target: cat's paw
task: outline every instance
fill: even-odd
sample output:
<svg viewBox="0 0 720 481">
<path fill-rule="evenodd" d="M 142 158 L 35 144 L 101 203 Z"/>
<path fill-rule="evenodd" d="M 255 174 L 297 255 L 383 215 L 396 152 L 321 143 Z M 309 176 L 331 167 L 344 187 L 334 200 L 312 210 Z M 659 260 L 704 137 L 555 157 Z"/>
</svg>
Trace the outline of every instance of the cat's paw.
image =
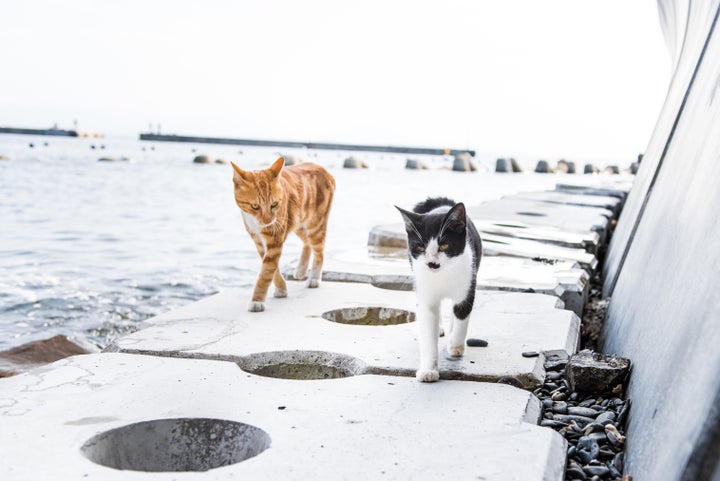
<svg viewBox="0 0 720 481">
<path fill-rule="evenodd" d="M 434 369 L 419 369 L 416 373 L 416 379 L 421 382 L 434 382 L 439 380 L 439 374 L 438 370 Z"/>
<path fill-rule="evenodd" d="M 283 289 L 277 288 L 274 291 L 273 296 L 276 298 L 283 298 L 287 297 L 288 293 L 287 289 Z"/>
<path fill-rule="evenodd" d="M 293 274 L 293 279 L 295 280 L 302 281 L 307 279 L 307 269 L 304 269 L 296 268 Z"/>
<path fill-rule="evenodd" d="M 248 311 L 251 312 L 261 312 L 265 310 L 265 304 L 264 302 L 254 301 L 250 301 L 248 305 Z"/>
<path fill-rule="evenodd" d="M 454 346 L 452 346 L 448 344 L 447 347 L 447 351 L 450 356 L 455 357 L 462 357 L 464 353 L 465 347 L 464 345 Z"/>
<path fill-rule="evenodd" d="M 312 279 L 312 278 L 308 280 L 307 285 L 308 288 L 315 288 L 319 287 L 320 283 L 319 279 Z"/>
</svg>

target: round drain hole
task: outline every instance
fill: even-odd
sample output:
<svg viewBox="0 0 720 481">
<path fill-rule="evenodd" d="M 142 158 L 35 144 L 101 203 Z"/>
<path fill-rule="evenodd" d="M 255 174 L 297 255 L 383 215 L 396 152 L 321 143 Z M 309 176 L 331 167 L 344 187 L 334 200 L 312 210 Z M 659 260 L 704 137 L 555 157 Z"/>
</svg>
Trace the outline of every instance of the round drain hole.
<svg viewBox="0 0 720 481">
<path fill-rule="evenodd" d="M 261 429 L 251 425 L 227 420 L 200 418 L 180 418 L 147 421 L 128 425 L 98 434 L 85 443 L 80 450 L 92 462 L 115 469 L 151 472 L 207 471 L 211 469 L 238 463 L 258 455 L 270 446 L 271 442 L 269 435 Z"/>
<path fill-rule="evenodd" d="M 345 324 L 360 325 L 371 325 L 378 326 L 404 324 L 415 321 L 415 314 L 409 311 L 392 308 L 368 307 L 354 307 L 334 310 L 323 313 L 322 317 L 329 321 Z"/>
<path fill-rule="evenodd" d="M 367 368 L 363 362 L 353 357 L 341 354 L 318 351 L 278 351 L 254 354 L 243 358 L 239 363 L 242 370 L 260 376 L 284 379 L 305 380 L 311 380 L 334 379 L 348 377 L 363 374 Z"/>
</svg>

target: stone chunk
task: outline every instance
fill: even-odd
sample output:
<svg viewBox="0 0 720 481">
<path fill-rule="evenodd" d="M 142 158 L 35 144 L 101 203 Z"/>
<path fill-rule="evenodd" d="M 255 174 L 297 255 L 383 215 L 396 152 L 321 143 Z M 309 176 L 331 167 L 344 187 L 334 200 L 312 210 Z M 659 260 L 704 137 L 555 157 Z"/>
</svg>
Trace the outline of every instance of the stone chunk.
<svg viewBox="0 0 720 481">
<path fill-rule="evenodd" d="M 618 384 L 623 382 L 630 368 L 630 360 L 619 356 L 601 354 L 588 350 L 583 350 L 572 356 L 566 366 L 566 374 L 573 391 L 580 392 L 600 392 L 610 390 Z"/>
<path fill-rule="evenodd" d="M 98 348 L 86 342 L 78 341 L 63 335 L 58 335 L 51 338 L 27 343 L 5 351 L 0 352 L 0 378 L 12 376 L 49 363 L 74 355 L 98 352 Z"/>
</svg>

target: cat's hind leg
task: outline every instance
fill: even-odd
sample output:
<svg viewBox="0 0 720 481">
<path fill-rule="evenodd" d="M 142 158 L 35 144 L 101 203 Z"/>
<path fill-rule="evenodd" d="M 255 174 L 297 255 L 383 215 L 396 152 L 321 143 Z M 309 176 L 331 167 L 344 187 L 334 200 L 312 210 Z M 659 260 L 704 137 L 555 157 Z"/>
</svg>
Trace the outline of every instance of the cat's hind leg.
<svg viewBox="0 0 720 481">
<path fill-rule="evenodd" d="M 313 256 L 312 267 L 308 279 L 307 287 L 312 288 L 316 288 L 319 286 L 322 275 L 322 268 L 324 260 L 324 252 L 327 223 L 323 223 L 322 225 L 317 227 L 314 231 L 309 233 L 309 238 Z"/>
<path fill-rule="evenodd" d="M 304 280 L 307 278 L 307 274 L 311 252 L 312 252 L 310 242 L 308 238 L 307 233 L 304 229 L 299 229 L 296 233 L 303 243 L 303 246 L 299 260 L 294 272 L 293 277 L 296 280 Z"/>
</svg>

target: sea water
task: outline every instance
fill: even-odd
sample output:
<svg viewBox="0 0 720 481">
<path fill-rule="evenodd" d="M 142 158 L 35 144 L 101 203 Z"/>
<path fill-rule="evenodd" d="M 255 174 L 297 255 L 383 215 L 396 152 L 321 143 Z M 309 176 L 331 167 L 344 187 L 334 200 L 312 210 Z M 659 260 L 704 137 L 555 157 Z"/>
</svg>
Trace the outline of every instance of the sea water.
<svg viewBox="0 0 720 481">
<path fill-rule="evenodd" d="M 253 286 L 260 264 L 255 247 L 245 231 L 239 209 L 234 204 L 230 164 L 196 164 L 191 161 L 200 154 L 235 162 L 247 170 L 266 167 L 281 154 L 294 155 L 327 167 L 337 181 L 326 250 L 331 251 L 365 249 L 369 231 L 374 225 L 401 222 L 394 205 L 408 208 L 426 196 L 443 195 L 471 205 L 520 191 L 552 189 L 559 176 L 536 174 L 493 174 L 487 164 L 478 172 L 467 173 L 451 172 L 452 158 L 387 154 L 260 148 L 198 144 L 165 143 L 123 139 L 71 138 L 0 135 L 0 153 L 10 160 L 0 160 L 0 350 L 57 334 L 88 338 L 102 347 L 125 333 L 135 331 L 142 320 L 227 289 Z M 283 253 L 283 263 L 297 257 L 301 243 L 291 234 Z M 343 160 L 352 154 L 368 162 L 370 169 L 342 169 Z M 412 171 L 403 168 L 408 157 L 427 162 L 429 170 Z M 115 158 L 116 162 L 98 161 L 102 157 Z"/>
</svg>

